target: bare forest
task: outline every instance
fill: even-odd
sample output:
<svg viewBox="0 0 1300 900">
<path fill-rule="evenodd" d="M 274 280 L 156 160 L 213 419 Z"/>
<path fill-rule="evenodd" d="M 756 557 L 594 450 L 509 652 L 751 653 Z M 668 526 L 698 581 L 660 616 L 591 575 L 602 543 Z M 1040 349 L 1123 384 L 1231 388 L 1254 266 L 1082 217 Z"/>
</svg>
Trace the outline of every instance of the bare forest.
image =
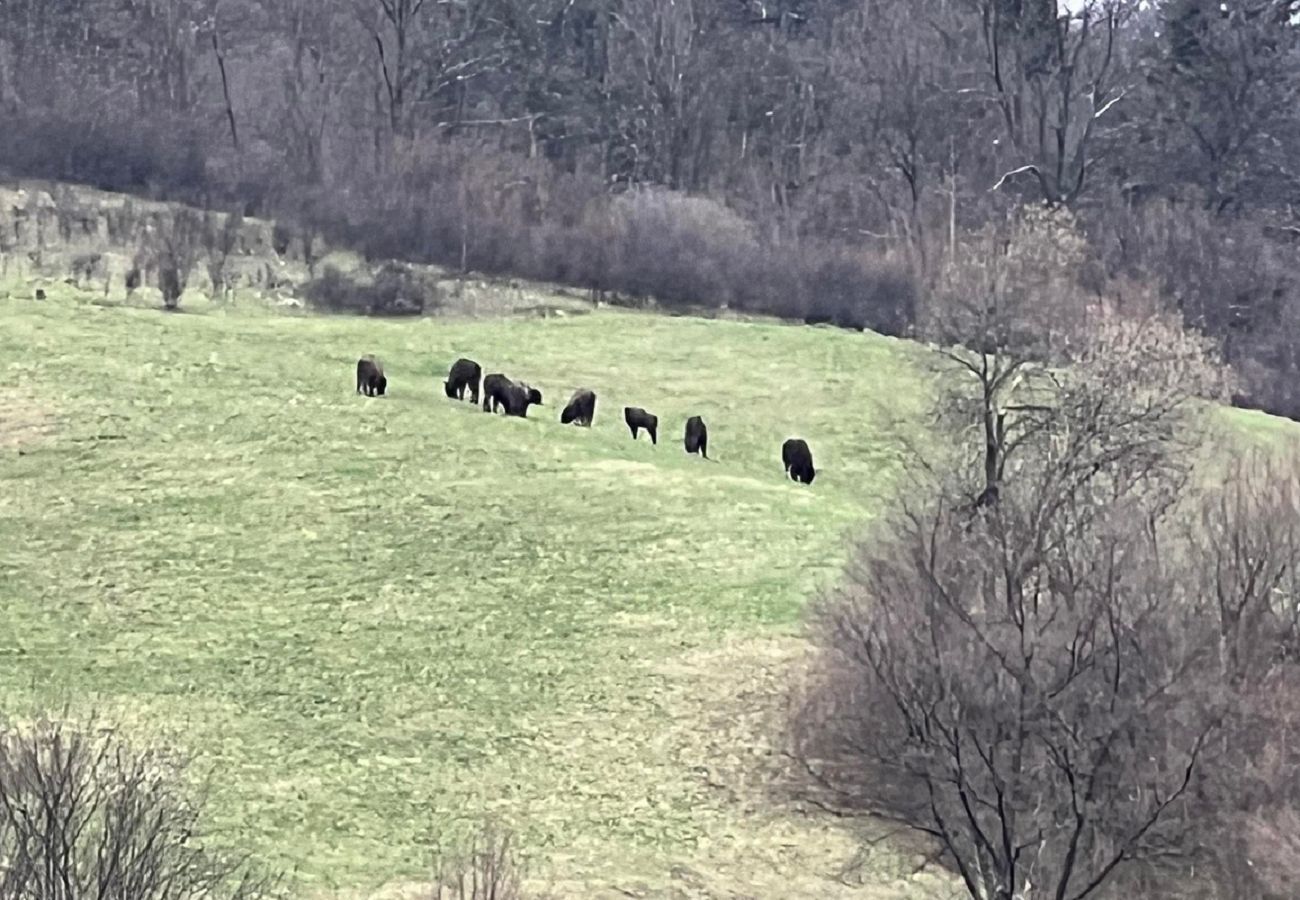
<svg viewBox="0 0 1300 900">
<path fill-rule="evenodd" d="M 1225 343 L 1228 358 L 1244 375 L 1237 402 L 1287 414 L 1300 412 L 1294 345 L 1300 314 L 1296 270 L 1300 61 L 1293 1 L 1087 0 L 1058 7 L 1052 0 L 8 0 L 0 8 L 0 165 L 13 176 L 54 178 L 279 219 L 369 254 L 564 282 L 622 299 L 653 297 L 662 304 L 727 306 L 898 334 L 914 328 L 941 285 L 999 239 L 1011 210 L 1029 203 L 1068 208 L 1085 242 L 1083 263 L 1071 277 L 1076 306 L 1171 311 Z"/>
</svg>

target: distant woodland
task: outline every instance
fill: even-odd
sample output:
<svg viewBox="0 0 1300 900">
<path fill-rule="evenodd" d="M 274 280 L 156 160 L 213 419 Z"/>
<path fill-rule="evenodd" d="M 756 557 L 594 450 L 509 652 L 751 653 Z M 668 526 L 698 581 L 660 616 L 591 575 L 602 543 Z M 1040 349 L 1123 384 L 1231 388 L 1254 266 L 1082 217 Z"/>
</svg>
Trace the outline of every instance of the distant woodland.
<svg viewBox="0 0 1300 900">
<path fill-rule="evenodd" d="M 968 269 L 1023 242 L 1056 300 L 1106 310 L 1173 310 L 1218 341 L 1242 377 L 1237 402 L 1300 416 L 1299 287 L 1300 44 L 1295 0 L 1079 0 L 1059 9 L 1055 0 L 3 0 L 0 10 L 0 165 L 10 176 L 51 178 L 279 219 L 370 255 L 561 281 L 624 299 L 652 297 L 661 304 L 728 306 L 902 334 L 924 326 L 928 311 L 952 286 L 973 283 Z M 1022 210 L 1049 208 L 1055 237 L 1025 231 Z M 1064 261 L 1057 252 L 1061 228 L 1076 240 Z"/>
</svg>

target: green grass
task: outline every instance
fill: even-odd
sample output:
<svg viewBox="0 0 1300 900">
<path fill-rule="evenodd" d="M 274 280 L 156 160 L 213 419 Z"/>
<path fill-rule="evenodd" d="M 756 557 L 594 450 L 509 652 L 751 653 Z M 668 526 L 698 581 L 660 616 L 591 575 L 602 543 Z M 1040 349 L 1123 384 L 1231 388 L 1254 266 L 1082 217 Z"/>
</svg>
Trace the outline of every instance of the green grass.
<svg viewBox="0 0 1300 900">
<path fill-rule="evenodd" d="M 830 877 L 817 854 L 845 848 L 832 833 L 712 786 L 730 761 L 762 749 L 730 737 L 755 684 L 777 679 L 805 599 L 841 565 L 847 534 L 877 509 L 901 460 L 894 424 L 918 413 L 927 394 L 904 342 L 831 330 L 607 312 L 547 319 L 376 321 L 232 310 L 183 314 L 90 305 L 59 293 L 44 304 L 0 297 L 0 702 L 7 711 L 68 703 L 170 733 L 214 772 L 214 825 L 223 836 L 290 870 L 301 893 L 360 892 L 425 876 L 433 834 L 490 813 L 518 828 L 545 876 L 565 885 L 659 885 L 716 871 L 756 896 L 785 896 L 809 866 Z M 442 397 L 440 377 L 460 354 L 541 387 L 547 404 L 524 421 L 489 415 Z M 792 434 L 809 439 L 820 473 L 810 489 L 783 480 L 778 448 Z M 390 396 L 370 401 L 353 393 L 354 361 L 375 352 L 390 375 Z M 578 385 L 600 394 L 594 429 L 560 427 L 558 410 Z M 623 405 L 641 405 L 661 416 L 661 443 L 632 442 L 621 422 Z M 716 464 L 686 457 L 680 445 L 683 420 L 704 415 Z M 2 446 L 5 421 L 49 420 L 49 432 L 19 448 Z M 872 863 L 891 878 L 893 860 Z"/>
</svg>

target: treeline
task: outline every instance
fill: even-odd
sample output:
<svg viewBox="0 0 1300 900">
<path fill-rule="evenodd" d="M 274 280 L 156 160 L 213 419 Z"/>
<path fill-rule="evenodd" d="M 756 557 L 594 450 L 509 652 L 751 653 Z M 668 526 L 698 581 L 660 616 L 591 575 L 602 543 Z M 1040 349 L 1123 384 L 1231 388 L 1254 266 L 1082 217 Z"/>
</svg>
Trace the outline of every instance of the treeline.
<svg viewBox="0 0 1300 900">
<path fill-rule="evenodd" d="M 9 0 L 0 11 L 0 165 L 16 174 L 57 178 L 288 219 L 368 253 L 542 277 L 669 303 L 719 303 L 896 332 L 912 325 L 920 299 L 950 275 L 970 237 L 1025 203 L 1070 207 L 1087 240 L 1086 291 L 1112 306 L 1150 295 L 1225 342 L 1229 359 L 1246 375 L 1239 401 L 1300 415 L 1297 372 L 1297 177 L 1291 158 L 1300 138 L 1300 60 L 1295 1 L 1082 0 L 1060 14 L 1055 0 L 147 0 Z"/>
</svg>

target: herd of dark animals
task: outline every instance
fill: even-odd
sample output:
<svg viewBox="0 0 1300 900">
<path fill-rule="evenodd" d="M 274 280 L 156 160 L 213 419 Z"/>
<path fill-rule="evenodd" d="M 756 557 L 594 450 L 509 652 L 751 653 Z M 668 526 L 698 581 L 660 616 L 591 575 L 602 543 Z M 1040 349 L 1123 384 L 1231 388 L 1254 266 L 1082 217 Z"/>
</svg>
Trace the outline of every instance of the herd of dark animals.
<svg viewBox="0 0 1300 900">
<path fill-rule="evenodd" d="M 463 357 L 453 364 L 443 385 L 447 398 L 478 404 L 481 392 L 483 412 L 502 412 L 506 415 L 526 418 L 528 407 L 544 405 L 541 391 L 523 382 L 516 382 L 499 373 L 483 376 L 481 365 Z M 782 445 L 782 461 L 786 474 L 794 481 L 810 486 L 816 474 L 810 449 L 805 440 L 792 438 Z M 356 391 L 367 396 L 383 396 L 386 390 L 387 380 L 380 362 L 370 355 L 358 360 L 356 370 Z M 560 423 L 590 427 L 594 419 L 597 396 L 592 390 L 578 389 L 561 412 Z M 658 417 L 639 407 L 624 407 L 624 418 L 633 439 L 637 439 L 641 430 L 646 431 L 653 444 L 657 445 Z M 692 416 L 685 422 L 684 451 L 707 458 L 708 434 L 706 425 L 700 416 Z"/>
</svg>

